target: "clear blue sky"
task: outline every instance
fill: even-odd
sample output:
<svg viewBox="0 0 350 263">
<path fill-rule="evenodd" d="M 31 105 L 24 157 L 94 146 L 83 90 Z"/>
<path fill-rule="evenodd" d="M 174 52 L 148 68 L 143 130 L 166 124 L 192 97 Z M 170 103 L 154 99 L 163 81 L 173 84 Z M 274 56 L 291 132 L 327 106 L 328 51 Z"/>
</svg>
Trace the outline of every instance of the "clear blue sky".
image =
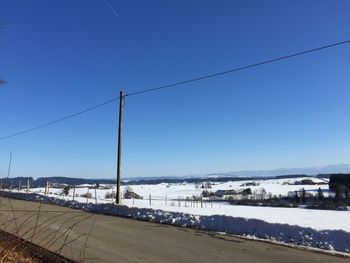
<svg viewBox="0 0 350 263">
<path fill-rule="evenodd" d="M 50 121 L 117 96 L 120 89 L 130 92 L 166 84 L 340 41 L 350 38 L 350 1 L 128 1 L 108 0 L 121 16 L 116 16 L 105 4 L 103 0 L 76 1 L 64 0 L 0 0 L 0 20 L 13 23 L 0 31 L 0 76 L 8 81 L 7 86 L 0 88 L 0 137 Z M 348 45 L 209 80 L 203 81 L 164 91 L 127 98 L 125 107 L 123 141 L 123 176 L 159 176 L 182 175 L 250 169 L 267 169 L 285 167 L 299 167 L 349 162 L 350 158 L 350 46 Z M 0 142 L 0 178 L 6 174 L 9 151 L 14 153 L 12 176 L 66 176 L 94 178 L 114 178 L 116 168 L 117 104 L 112 104 L 60 124 Z"/>
</svg>

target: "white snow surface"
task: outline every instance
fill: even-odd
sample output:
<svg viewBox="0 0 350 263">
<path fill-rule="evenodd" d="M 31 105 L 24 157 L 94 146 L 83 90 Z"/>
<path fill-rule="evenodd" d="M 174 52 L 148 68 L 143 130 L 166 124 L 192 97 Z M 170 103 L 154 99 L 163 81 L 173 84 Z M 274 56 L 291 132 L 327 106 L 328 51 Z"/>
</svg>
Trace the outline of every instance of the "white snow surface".
<svg viewBox="0 0 350 263">
<path fill-rule="evenodd" d="M 270 223 L 277 223 L 295 225 L 312 228 L 318 230 L 342 230 L 350 232 L 350 211 L 317 210 L 313 209 L 293 208 L 283 208 L 231 205 L 226 202 L 203 202 L 202 208 L 200 202 L 183 201 L 180 203 L 171 199 L 199 196 L 203 190 L 207 190 L 212 191 L 232 189 L 236 190 L 249 187 L 254 191 L 263 188 L 274 195 L 286 195 L 291 191 L 298 191 L 302 188 L 311 193 L 316 194 L 319 186 L 326 196 L 329 192 L 328 185 L 287 185 L 284 183 L 293 183 L 300 180 L 309 178 L 294 178 L 290 179 L 254 180 L 260 186 L 241 186 L 252 181 L 235 181 L 220 183 L 212 183 L 211 189 L 196 188 L 194 183 L 169 184 L 163 183 L 152 185 L 131 185 L 130 187 L 138 194 L 144 198 L 143 200 L 122 199 L 122 204 L 131 207 L 161 209 L 165 211 L 178 212 L 199 215 L 223 215 L 235 217 L 241 217 L 253 219 L 260 219 Z M 105 199 L 106 192 L 113 192 L 116 186 L 111 186 L 111 189 L 96 189 L 97 200 L 95 200 L 95 189 L 88 189 L 88 185 L 82 185 L 82 188 L 75 188 L 75 193 L 79 195 L 87 193 L 91 193 L 93 198 L 89 199 L 82 197 L 75 197 L 74 200 L 84 203 L 112 203 L 112 199 Z M 67 200 L 72 200 L 73 190 L 71 188 L 68 196 L 58 195 L 63 191 L 60 189 L 50 188 L 50 196 Z M 34 188 L 30 192 L 40 193 L 44 193 L 45 188 Z M 315 182 L 324 182 L 324 180 L 316 178 L 311 178 Z M 124 191 L 126 186 L 122 186 L 122 191 Z M 148 201 L 151 193 L 151 203 Z"/>
</svg>

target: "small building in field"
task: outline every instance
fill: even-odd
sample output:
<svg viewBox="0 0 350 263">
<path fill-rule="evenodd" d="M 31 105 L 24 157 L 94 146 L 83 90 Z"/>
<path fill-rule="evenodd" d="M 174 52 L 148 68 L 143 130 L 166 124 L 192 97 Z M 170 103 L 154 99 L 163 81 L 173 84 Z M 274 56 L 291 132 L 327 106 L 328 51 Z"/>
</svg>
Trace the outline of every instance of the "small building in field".
<svg viewBox="0 0 350 263">
<path fill-rule="evenodd" d="M 130 191 L 128 190 L 124 192 L 124 198 L 127 199 L 142 199 L 142 197 L 134 192 L 135 191 Z"/>
</svg>

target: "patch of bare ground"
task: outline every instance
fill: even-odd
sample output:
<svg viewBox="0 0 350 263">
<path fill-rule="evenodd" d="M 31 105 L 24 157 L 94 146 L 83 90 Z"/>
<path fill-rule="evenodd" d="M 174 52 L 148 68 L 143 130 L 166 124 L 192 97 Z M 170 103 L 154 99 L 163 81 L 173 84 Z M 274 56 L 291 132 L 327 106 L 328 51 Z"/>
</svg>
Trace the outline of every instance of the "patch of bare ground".
<svg viewBox="0 0 350 263">
<path fill-rule="evenodd" d="M 11 234 L 0 230 L 0 262 L 17 263 L 43 263 L 54 262 L 61 263 L 65 262 L 70 263 L 76 262 L 51 252 L 43 248 L 26 241 Z"/>
</svg>

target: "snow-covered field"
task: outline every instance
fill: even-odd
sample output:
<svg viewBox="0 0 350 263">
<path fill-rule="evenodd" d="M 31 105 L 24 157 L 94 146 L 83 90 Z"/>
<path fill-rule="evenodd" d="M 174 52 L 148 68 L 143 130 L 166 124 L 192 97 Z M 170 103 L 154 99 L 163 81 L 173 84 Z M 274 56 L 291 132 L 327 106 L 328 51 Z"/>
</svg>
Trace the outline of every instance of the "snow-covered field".
<svg viewBox="0 0 350 263">
<path fill-rule="evenodd" d="M 237 190 L 250 187 L 253 192 L 258 191 L 263 188 L 265 189 L 267 194 L 270 193 L 273 195 L 286 195 L 291 191 L 298 191 L 303 188 L 310 193 L 316 194 L 318 189 L 321 188 L 326 196 L 329 192 L 327 184 L 321 185 L 288 185 L 288 183 L 294 183 L 295 181 L 299 181 L 303 179 L 311 179 L 309 178 L 295 178 L 291 179 L 275 179 L 265 180 L 243 181 L 234 181 L 221 183 L 215 182 L 211 182 L 211 189 L 204 188 L 206 189 L 201 188 L 201 184 L 197 185 L 193 183 L 187 183 L 171 184 L 163 183 L 151 185 L 151 184 L 134 185 L 128 186 L 122 186 L 122 191 L 124 191 L 126 187 L 131 187 L 135 193 L 143 197 L 143 199 L 148 199 L 150 194 L 152 199 L 175 199 L 180 198 L 185 199 L 194 196 L 200 196 L 203 190 L 214 192 L 218 190 Z M 110 189 L 97 189 L 97 198 L 100 200 L 104 200 L 107 192 L 115 191 L 115 186 L 110 184 Z M 89 185 L 86 185 L 76 189 L 75 193 L 79 195 L 87 193 Z M 50 188 L 50 192 L 58 194 L 62 192 L 62 189 Z M 34 192 L 42 193 L 46 190 L 43 188 L 30 189 Z M 312 178 L 313 181 L 317 183 L 323 183 L 326 181 L 316 178 Z M 245 184 L 253 182 L 259 185 L 256 186 L 245 186 Z M 90 193 L 95 197 L 94 189 L 90 189 Z M 70 189 L 69 196 L 73 196 L 73 189 Z"/>
<path fill-rule="evenodd" d="M 289 191 L 299 191 L 302 187 L 309 192 L 313 193 L 317 193 L 319 187 L 325 191 L 325 194 L 328 193 L 328 185 L 287 185 L 287 183 L 294 183 L 295 181 L 299 181 L 303 179 L 310 179 L 308 178 L 294 178 L 292 179 L 277 179 L 265 180 L 243 181 L 235 181 L 220 183 L 211 183 L 211 188 L 209 189 L 196 188 L 194 184 L 189 184 L 185 183 L 181 184 L 165 184 L 165 183 L 154 185 L 133 185 L 131 186 L 136 193 L 141 195 L 147 197 L 149 193 L 158 197 L 165 198 L 165 194 L 166 195 L 171 198 L 176 198 L 180 197 L 184 198 L 189 197 L 196 195 L 197 196 L 201 194 L 203 190 L 206 190 L 214 192 L 218 190 L 238 190 L 244 188 L 251 188 L 252 192 L 257 191 L 264 188 L 268 194 L 269 192 L 273 195 L 287 195 Z M 313 178 L 312 181 L 319 183 L 325 182 L 326 181 L 317 178 Z M 259 186 L 243 186 L 244 184 L 254 182 Z"/>
<path fill-rule="evenodd" d="M 329 192 L 327 184 L 323 185 L 288 185 L 305 178 L 292 179 L 254 180 L 255 186 L 246 186 L 244 185 L 253 181 L 236 181 L 220 183 L 211 183 L 211 189 L 202 189 L 200 185 L 192 183 L 170 184 L 163 183 L 154 185 L 131 185 L 133 191 L 144 198 L 142 200 L 136 199 L 122 199 L 122 204 L 132 207 L 159 209 L 167 211 L 186 213 L 196 215 L 224 215 L 229 216 L 263 220 L 270 223 L 277 223 L 309 227 L 318 230 L 342 230 L 350 232 L 350 211 L 340 211 L 320 210 L 297 208 L 281 208 L 231 205 L 227 202 L 191 201 L 178 201 L 179 198 L 184 199 L 194 196 L 200 196 L 203 190 L 208 190 L 214 192 L 218 190 L 227 190 L 231 189 L 236 190 L 249 187 L 254 192 L 264 188 L 268 194 L 269 192 L 273 195 L 286 195 L 291 191 L 298 191 L 303 188 L 310 193 L 316 194 L 319 186 L 326 196 Z M 87 185 L 80 188 L 76 188 L 74 200 L 83 203 L 111 203 L 114 201 L 110 198 L 105 198 L 106 194 L 114 192 L 115 186 L 110 186 L 112 189 L 89 189 Z M 62 195 L 62 189 L 50 188 L 50 196 L 67 200 L 73 200 L 73 189 L 70 189 L 68 196 Z M 31 192 L 43 194 L 45 190 L 44 188 L 31 189 Z M 88 199 L 80 196 L 88 192 L 93 196 Z M 316 178 L 312 178 L 313 182 L 321 183 L 326 181 Z M 127 186 L 122 186 L 122 191 L 124 191 Z"/>
</svg>

